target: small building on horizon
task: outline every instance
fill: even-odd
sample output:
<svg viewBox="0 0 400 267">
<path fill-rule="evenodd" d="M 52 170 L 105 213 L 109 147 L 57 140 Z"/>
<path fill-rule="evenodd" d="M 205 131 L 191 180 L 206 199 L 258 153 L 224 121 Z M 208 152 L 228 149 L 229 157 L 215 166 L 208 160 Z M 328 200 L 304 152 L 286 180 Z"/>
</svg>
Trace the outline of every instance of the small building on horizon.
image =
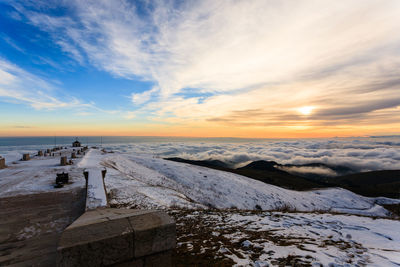
<svg viewBox="0 0 400 267">
<path fill-rule="evenodd" d="M 74 147 L 81 147 L 81 143 L 76 139 L 77 140 L 73 142 L 72 145 Z"/>
</svg>

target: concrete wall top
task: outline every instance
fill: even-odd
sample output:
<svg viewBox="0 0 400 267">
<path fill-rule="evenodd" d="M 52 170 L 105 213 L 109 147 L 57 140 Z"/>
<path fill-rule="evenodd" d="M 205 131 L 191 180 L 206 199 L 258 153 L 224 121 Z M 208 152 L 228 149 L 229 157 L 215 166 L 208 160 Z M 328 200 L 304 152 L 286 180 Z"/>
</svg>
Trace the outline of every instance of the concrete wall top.
<svg viewBox="0 0 400 267">
<path fill-rule="evenodd" d="M 61 237 L 57 251 L 57 266 L 104 266 L 127 262 L 146 256 L 155 254 L 173 249 L 176 245 L 176 236 L 175 221 L 164 212 L 148 210 L 130 210 L 106 208 L 87 211 L 72 224 L 66 228 Z"/>
</svg>

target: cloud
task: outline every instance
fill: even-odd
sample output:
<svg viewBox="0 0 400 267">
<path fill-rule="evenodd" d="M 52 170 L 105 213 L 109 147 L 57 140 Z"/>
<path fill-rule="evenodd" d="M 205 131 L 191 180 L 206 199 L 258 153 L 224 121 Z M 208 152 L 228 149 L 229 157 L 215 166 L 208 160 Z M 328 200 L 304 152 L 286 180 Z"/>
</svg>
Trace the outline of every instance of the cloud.
<svg viewBox="0 0 400 267">
<path fill-rule="evenodd" d="M 279 125 L 288 126 L 332 126 L 332 120 L 337 124 L 355 126 L 370 123 L 382 124 L 380 118 L 385 117 L 385 124 L 395 124 L 398 120 L 399 91 L 398 70 L 400 66 L 400 31 L 399 0 L 387 1 L 370 0 L 332 1 L 328 4 L 320 1 L 172 1 L 131 2 L 121 1 L 80 1 L 56 2 L 59 7 L 65 5 L 66 15 L 51 15 L 52 5 L 41 2 L 40 8 L 18 4 L 13 5 L 30 23 L 49 33 L 60 48 L 81 64 L 91 64 L 118 77 L 153 81 L 157 86 L 145 92 L 132 94 L 132 102 L 141 108 L 141 112 L 154 114 L 155 119 L 187 122 L 201 120 L 208 123 L 242 127 L 246 126 L 267 127 Z M 316 109 L 308 116 L 298 114 L 298 108 L 311 105 Z M 178 94 L 188 90 L 198 94 L 181 99 Z M 198 95 L 212 93 L 199 102 Z M 254 110 L 261 114 L 252 116 Z"/>
<path fill-rule="evenodd" d="M 141 105 L 151 100 L 152 96 L 156 95 L 159 91 L 159 87 L 155 87 L 150 90 L 139 93 L 132 93 L 131 97 L 132 99 L 133 104 L 137 105 Z"/>
<path fill-rule="evenodd" d="M 55 85 L 48 82 L 41 78 L 22 69 L 16 65 L 11 63 L 4 59 L 0 58 L 0 98 L 4 101 L 8 101 L 27 104 L 38 110 L 44 109 L 45 110 L 49 110 L 61 108 L 84 108 L 90 106 L 90 105 L 80 102 L 77 98 L 65 96 L 61 97 L 54 96 L 57 94 Z"/>
<path fill-rule="evenodd" d="M 5 42 L 16 50 L 22 53 L 26 53 L 25 49 L 21 48 L 13 39 L 3 34 L 0 34 L 0 36 Z"/>
<path fill-rule="evenodd" d="M 132 119 L 136 117 L 136 116 L 135 112 L 126 112 L 124 116 L 124 118 L 128 119 Z"/>
<path fill-rule="evenodd" d="M 114 144 L 104 145 L 111 149 L 129 153 L 139 154 L 143 153 L 156 155 L 160 157 L 178 157 L 195 160 L 205 160 L 212 159 L 224 161 L 234 167 L 240 167 L 252 161 L 259 160 L 264 160 L 275 161 L 280 164 L 296 164 L 321 163 L 332 166 L 345 166 L 350 168 L 357 172 L 377 170 L 387 170 L 400 169 L 400 136 L 387 138 L 364 138 L 354 139 L 348 138 L 326 139 L 270 140 L 266 139 L 257 141 L 253 140 L 240 139 L 231 141 L 225 139 L 179 140 L 175 141 L 145 142 L 138 142 L 127 144 Z M 326 168 L 304 167 L 299 168 L 297 167 L 290 170 L 294 172 L 313 173 L 327 175 L 334 175 L 334 171 Z"/>
<path fill-rule="evenodd" d="M 75 115 L 80 116 L 91 116 L 95 114 L 91 112 L 86 112 L 85 111 L 81 112 L 75 113 Z"/>
<path fill-rule="evenodd" d="M 287 172 L 295 174 L 314 174 L 324 176 L 331 176 L 331 177 L 339 175 L 336 172 L 329 168 L 319 167 L 312 167 L 304 166 L 300 167 L 294 166 L 288 167 L 282 166 L 284 167 L 277 167 L 280 169 Z"/>
<path fill-rule="evenodd" d="M 21 129 L 25 129 L 36 128 L 33 126 L 19 125 L 18 125 L 14 125 L 16 126 L 13 126 L 13 128 Z"/>
</svg>

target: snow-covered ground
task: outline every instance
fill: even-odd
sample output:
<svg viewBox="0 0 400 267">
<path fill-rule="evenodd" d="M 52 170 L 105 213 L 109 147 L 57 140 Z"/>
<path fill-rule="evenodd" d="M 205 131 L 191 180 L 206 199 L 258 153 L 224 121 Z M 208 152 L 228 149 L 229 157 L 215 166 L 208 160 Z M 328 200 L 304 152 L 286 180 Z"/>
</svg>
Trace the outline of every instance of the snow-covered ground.
<svg viewBox="0 0 400 267">
<path fill-rule="evenodd" d="M 65 187 L 77 186 L 84 187 L 83 170 L 88 169 L 97 169 L 99 175 L 102 168 L 107 167 L 108 171 L 105 181 L 111 204 L 129 207 L 144 208 L 168 208 L 173 207 L 194 209 L 201 208 L 256 210 L 319 211 L 354 214 L 372 216 L 385 216 L 389 215 L 388 211 L 378 204 L 391 203 L 400 203 L 400 200 L 381 198 L 370 198 L 361 196 L 344 189 L 338 188 L 325 189 L 302 192 L 290 190 L 268 184 L 235 174 L 193 165 L 170 161 L 144 154 L 136 155 L 117 153 L 105 153 L 93 149 L 88 151 L 85 157 L 76 159 L 73 165 L 65 166 L 59 166 L 59 157 L 34 157 L 29 161 L 16 161 L 8 165 L 9 167 L 0 171 L 0 196 L 7 196 L 11 195 L 55 190 L 53 186 L 56 172 L 65 171 L 69 173 L 72 184 Z M 70 154 L 72 150 L 68 149 L 61 152 L 66 155 Z"/>
<path fill-rule="evenodd" d="M 374 216 L 385 216 L 389 213 L 377 203 L 377 199 L 364 197 L 340 188 L 327 189 L 304 192 L 289 190 L 267 184 L 242 176 L 230 173 L 192 165 L 164 160 L 159 158 L 143 155 L 138 156 L 132 155 L 124 155 L 117 153 L 110 153 L 99 158 L 103 165 L 113 170 L 108 173 L 105 181 L 108 192 L 112 194 L 111 203 L 132 207 L 166 208 L 170 207 L 191 208 L 208 208 L 254 210 L 258 209 L 267 210 L 312 211 L 324 211 Z M 395 200 L 380 198 L 380 203 L 400 203 L 400 200 Z"/>
<path fill-rule="evenodd" d="M 110 203 L 115 206 L 128 207 L 165 209 L 173 215 L 178 213 L 178 228 L 193 219 L 211 229 L 210 235 L 216 237 L 202 240 L 204 247 L 190 243 L 193 238 L 192 234 L 179 236 L 178 248 L 184 248 L 189 252 L 197 246 L 199 255 L 211 249 L 216 257 L 225 257 L 240 265 L 268 266 L 266 264 L 277 264 L 286 258 L 291 257 L 304 263 L 343 266 L 349 265 L 400 266 L 400 221 L 388 219 L 376 219 L 354 215 L 380 216 L 384 217 L 389 215 L 388 211 L 378 204 L 391 203 L 400 203 L 400 200 L 381 198 L 367 198 L 343 189 L 336 188 L 303 192 L 288 190 L 234 174 L 192 165 L 164 160 L 148 154 L 112 153 L 104 153 L 97 150 L 89 150 L 84 158 L 75 159 L 73 165 L 63 167 L 59 165 L 59 157 L 36 157 L 26 162 L 20 161 L 8 162 L 8 168 L 0 171 L 0 197 L 58 190 L 67 190 L 72 187 L 84 187 L 83 169 L 93 169 L 99 171 L 106 166 L 107 170 L 105 181 Z M 60 189 L 54 189 L 55 174 L 62 171 L 69 172 L 71 183 Z M 345 213 L 350 215 L 321 214 L 321 212 Z M 192 231 L 201 226 L 193 225 Z"/>
<path fill-rule="evenodd" d="M 152 156 L 111 153 L 101 156 L 100 162 L 109 169 L 106 180 L 106 188 L 111 194 L 111 203 L 129 207 L 168 208 L 201 209 L 212 207 L 223 211 L 205 210 L 189 212 L 175 212 L 179 228 L 187 226 L 187 221 L 197 217 L 197 221 L 187 234 L 179 234 L 178 247 L 182 247 L 183 254 L 194 252 L 195 257 L 210 250 L 215 257 L 229 258 L 238 266 L 263 266 L 276 265 L 284 263 L 310 264 L 316 266 L 400 266 L 400 230 L 400 221 L 384 219 L 375 219 L 350 215 L 342 215 L 311 213 L 257 212 L 242 211 L 226 211 L 225 209 L 255 210 L 259 208 L 266 210 L 285 210 L 331 212 L 377 216 L 385 216 L 389 213 L 376 203 L 400 203 L 400 200 L 393 200 L 385 198 L 369 198 L 357 195 L 347 190 L 336 188 L 303 192 L 294 191 L 267 184 L 234 174 L 192 165 L 168 161 Z M 210 239 L 205 238 L 204 232 L 207 227 L 212 230 Z M 195 242 L 196 226 L 200 232 L 200 239 Z"/>
<path fill-rule="evenodd" d="M 35 193 L 61 191 L 70 190 L 75 187 L 85 187 L 85 179 L 83 178 L 82 169 L 75 165 L 81 160 L 81 158 L 71 159 L 73 163 L 72 165 L 60 166 L 60 153 L 70 159 L 72 148 L 68 148 L 55 152 L 55 156 L 35 156 L 38 151 L 31 151 L 31 159 L 28 161 L 21 161 L 22 153 L 17 151 L 11 152 L 5 155 L 7 166 L 7 168 L 0 170 L 0 197 L 29 194 Z M 54 188 L 56 173 L 67 172 L 69 175 L 69 184 L 57 189 Z"/>
<path fill-rule="evenodd" d="M 194 262 L 199 258 L 203 258 L 217 265 L 229 259 L 238 266 L 327 266 L 331 267 L 348 266 L 368 266 L 387 267 L 400 265 L 400 221 L 384 219 L 376 219 L 351 215 L 344 215 L 304 213 L 262 212 L 240 211 L 203 211 L 188 211 L 176 210 L 169 213 L 177 220 L 178 240 L 178 253 L 189 254 Z"/>
</svg>

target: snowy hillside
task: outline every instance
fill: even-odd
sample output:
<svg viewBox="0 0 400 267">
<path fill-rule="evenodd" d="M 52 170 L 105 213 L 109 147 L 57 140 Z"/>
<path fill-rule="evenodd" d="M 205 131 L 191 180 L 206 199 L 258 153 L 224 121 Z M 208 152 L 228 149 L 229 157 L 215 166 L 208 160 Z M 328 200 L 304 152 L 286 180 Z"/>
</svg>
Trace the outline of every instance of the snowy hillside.
<svg viewBox="0 0 400 267">
<path fill-rule="evenodd" d="M 82 158 L 74 159 L 75 164 L 68 166 L 59 166 L 59 159 L 51 157 L 36 157 L 27 162 L 19 161 L 0 171 L 0 184 L 2 188 L 0 195 L 5 196 L 38 192 L 54 191 L 53 185 L 56 173 L 62 171 L 69 172 L 72 183 L 61 190 L 67 190 L 72 187 L 84 186 L 84 181 L 82 173 L 85 168 L 102 168 L 107 167 L 108 172 L 105 181 L 111 204 L 129 207 L 148 208 L 205 208 L 255 210 L 315 211 L 325 211 L 373 216 L 385 216 L 389 214 L 380 204 L 389 203 L 399 203 L 400 200 L 381 198 L 367 198 L 339 188 L 335 188 L 303 192 L 290 190 L 257 181 L 240 175 L 192 165 L 170 161 L 144 154 L 138 155 L 115 153 L 104 153 L 98 150 L 92 149 Z M 61 153 L 68 154 L 71 150 L 66 150 Z"/>
<path fill-rule="evenodd" d="M 257 181 L 243 176 L 216 170 L 180 163 L 168 161 L 150 156 L 135 156 L 112 153 L 107 155 L 93 154 L 102 165 L 112 170 L 107 173 L 106 183 L 107 189 L 111 196 L 112 204 L 118 204 L 126 206 L 147 207 L 165 207 L 200 208 L 210 207 L 221 209 L 227 209 L 234 208 L 246 210 L 254 210 L 258 209 L 267 210 L 325 211 L 377 216 L 385 216 L 389 213 L 376 203 L 377 199 L 360 196 L 344 189 L 336 188 L 303 192 L 289 190 Z M 380 198 L 379 202 L 399 203 L 400 201 Z"/>
</svg>

